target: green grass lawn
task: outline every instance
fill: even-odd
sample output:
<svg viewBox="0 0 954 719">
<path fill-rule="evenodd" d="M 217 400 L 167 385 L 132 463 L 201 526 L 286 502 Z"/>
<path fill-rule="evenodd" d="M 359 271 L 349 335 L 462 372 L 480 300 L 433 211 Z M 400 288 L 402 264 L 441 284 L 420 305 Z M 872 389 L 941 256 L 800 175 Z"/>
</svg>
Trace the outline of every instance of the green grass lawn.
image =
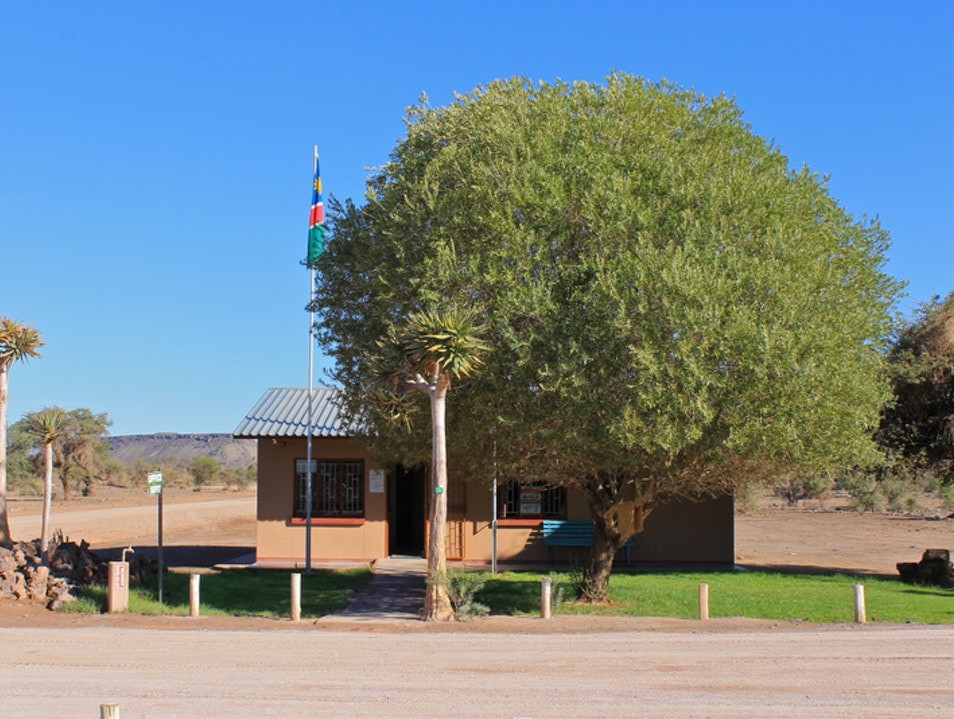
<svg viewBox="0 0 954 719">
<path fill-rule="evenodd" d="M 715 572 L 710 573 L 673 573 L 617 574 L 611 578 L 611 603 L 605 606 L 592 606 L 566 601 L 555 611 L 565 614 L 698 618 L 698 587 L 700 583 L 709 584 L 710 617 L 739 617 L 816 622 L 850 622 L 854 619 L 853 584 L 864 584 L 868 620 L 898 623 L 954 623 L 954 590 L 908 585 L 896 580 L 849 577 L 750 572 Z M 477 596 L 478 601 L 488 606 L 493 614 L 539 613 L 541 575 L 532 573 L 506 573 L 488 577 L 487 582 Z M 554 574 L 555 586 L 569 587 L 569 575 Z"/>
<path fill-rule="evenodd" d="M 290 613 L 290 572 L 283 570 L 265 570 L 244 569 L 224 571 L 218 574 L 202 576 L 200 582 L 200 611 L 201 615 L 277 617 L 288 617 Z M 301 617 L 317 617 L 332 613 L 344 605 L 351 596 L 362 589 L 372 577 L 369 569 L 341 570 L 343 571 L 315 570 L 310 574 L 302 574 Z M 160 604 L 157 598 L 157 584 L 154 579 L 147 586 L 130 588 L 129 609 L 131 613 L 151 615 L 189 615 L 189 575 L 167 573 L 164 578 L 163 595 L 164 602 Z M 79 601 L 65 606 L 61 611 L 92 613 L 106 611 L 106 586 L 92 585 L 83 590 Z"/>
</svg>

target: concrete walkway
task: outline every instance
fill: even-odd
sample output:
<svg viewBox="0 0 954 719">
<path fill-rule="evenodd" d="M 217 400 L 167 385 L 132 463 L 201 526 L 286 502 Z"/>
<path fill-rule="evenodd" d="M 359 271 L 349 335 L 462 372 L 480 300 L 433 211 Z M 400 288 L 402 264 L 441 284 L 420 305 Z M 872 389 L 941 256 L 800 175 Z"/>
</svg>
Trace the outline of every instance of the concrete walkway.
<svg viewBox="0 0 954 719">
<path fill-rule="evenodd" d="M 320 618 L 318 622 L 371 622 L 417 620 L 421 615 L 425 594 L 426 560 L 419 557 L 394 556 L 375 561 L 371 582 L 349 604 L 337 613 Z"/>
</svg>

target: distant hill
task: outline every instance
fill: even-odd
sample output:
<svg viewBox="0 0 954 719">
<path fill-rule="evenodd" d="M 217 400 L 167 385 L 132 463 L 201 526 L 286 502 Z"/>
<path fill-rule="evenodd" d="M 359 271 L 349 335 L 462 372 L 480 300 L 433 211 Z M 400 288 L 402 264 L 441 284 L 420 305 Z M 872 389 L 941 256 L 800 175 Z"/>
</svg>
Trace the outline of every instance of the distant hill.
<svg viewBox="0 0 954 719">
<path fill-rule="evenodd" d="M 128 466 L 141 459 L 147 462 L 166 461 L 180 461 L 186 464 L 194 458 L 201 456 L 210 456 L 218 459 L 223 467 L 244 469 L 255 464 L 256 456 L 256 439 L 236 439 L 227 434 L 191 434 L 159 433 L 146 435 L 127 435 L 113 436 L 108 438 L 113 457 L 123 464 Z"/>
</svg>

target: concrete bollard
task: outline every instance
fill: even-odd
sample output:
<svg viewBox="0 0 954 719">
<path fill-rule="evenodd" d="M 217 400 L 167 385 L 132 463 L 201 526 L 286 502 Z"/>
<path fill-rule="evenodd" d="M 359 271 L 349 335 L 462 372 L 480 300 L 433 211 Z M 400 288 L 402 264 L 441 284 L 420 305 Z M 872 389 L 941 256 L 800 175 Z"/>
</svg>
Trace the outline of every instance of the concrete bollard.
<svg viewBox="0 0 954 719">
<path fill-rule="evenodd" d="M 190 616 L 193 617 L 198 617 L 200 614 L 200 575 L 196 573 L 191 573 L 189 583 L 189 594 Z"/>
<path fill-rule="evenodd" d="M 544 619 L 550 619 L 551 615 L 551 605 L 552 581 L 550 577 L 544 577 L 541 581 L 541 617 Z"/>
<path fill-rule="evenodd" d="M 866 623 L 866 611 L 864 586 L 861 584 L 854 584 L 854 619 L 856 623 Z"/>
<path fill-rule="evenodd" d="M 705 583 L 701 583 L 698 590 L 699 602 L 699 619 L 704 621 L 709 619 L 709 585 Z"/>
<path fill-rule="evenodd" d="M 301 573 L 293 573 L 290 575 L 291 579 L 291 619 L 294 621 L 300 621 L 301 617 Z"/>
<path fill-rule="evenodd" d="M 127 612 L 129 599 L 129 563 L 125 561 L 110 561 L 108 565 L 107 609 L 108 613 Z"/>
</svg>

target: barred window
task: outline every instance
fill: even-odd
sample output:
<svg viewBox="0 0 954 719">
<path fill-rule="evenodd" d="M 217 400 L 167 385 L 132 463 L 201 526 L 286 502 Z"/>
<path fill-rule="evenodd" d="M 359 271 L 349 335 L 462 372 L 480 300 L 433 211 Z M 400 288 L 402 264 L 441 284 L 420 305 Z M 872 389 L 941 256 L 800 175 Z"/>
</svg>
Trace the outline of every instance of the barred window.
<svg viewBox="0 0 954 719">
<path fill-rule="evenodd" d="M 312 517 L 364 517 L 364 461 L 312 460 Z M 306 482 L 307 460 L 299 458 L 296 462 L 296 482 L 294 516 L 303 518 L 306 513 Z"/>
<path fill-rule="evenodd" d="M 498 518 L 564 518 L 566 514 L 566 490 L 562 487 L 551 487 L 529 484 L 520 484 L 512 480 L 505 485 L 499 499 Z"/>
</svg>

